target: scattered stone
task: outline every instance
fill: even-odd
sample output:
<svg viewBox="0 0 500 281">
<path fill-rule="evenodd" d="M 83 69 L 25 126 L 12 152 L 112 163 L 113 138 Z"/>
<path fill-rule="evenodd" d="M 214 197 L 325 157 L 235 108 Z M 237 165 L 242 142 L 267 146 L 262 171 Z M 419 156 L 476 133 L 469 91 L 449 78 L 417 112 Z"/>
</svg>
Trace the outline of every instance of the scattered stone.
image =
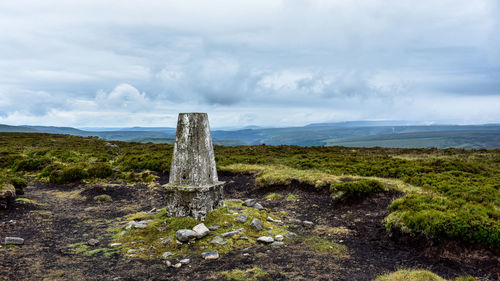
<svg viewBox="0 0 500 281">
<path fill-rule="evenodd" d="M 142 221 L 130 221 L 125 228 L 125 229 L 129 230 L 128 229 L 134 228 L 138 229 L 142 229 L 146 228 L 149 223 L 153 221 L 151 220 L 144 220 Z"/>
<path fill-rule="evenodd" d="M 237 234 L 241 232 L 245 232 L 244 228 L 240 228 L 238 229 L 237 229 L 224 233 L 221 234 L 222 237 L 232 237 L 232 236 Z"/>
<path fill-rule="evenodd" d="M 288 239 L 295 239 L 297 236 L 297 234 L 293 232 L 289 232 L 285 233 L 284 237 Z"/>
<path fill-rule="evenodd" d="M 171 267 L 177 268 L 177 269 L 181 267 L 183 265 L 180 263 L 178 263 L 174 265 Z"/>
<path fill-rule="evenodd" d="M 165 263 L 167 267 L 171 267 L 172 265 L 172 263 L 168 260 L 166 260 Z"/>
<path fill-rule="evenodd" d="M 247 247 L 241 250 L 243 252 L 247 252 L 251 250 L 253 248 L 249 247 Z"/>
<path fill-rule="evenodd" d="M 271 243 L 271 246 L 275 247 L 278 246 L 283 246 L 284 244 L 284 242 L 276 241 L 275 241 Z"/>
<path fill-rule="evenodd" d="M 126 253 L 127 254 L 133 254 L 134 253 L 138 251 L 135 249 L 128 249 Z"/>
<path fill-rule="evenodd" d="M 91 246 L 95 246 L 99 244 L 101 242 L 97 239 L 89 239 L 87 242 L 87 244 Z"/>
<path fill-rule="evenodd" d="M 274 242 L 274 239 L 272 237 L 268 236 L 262 236 L 258 238 L 257 241 L 263 243 L 270 243 Z"/>
<path fill-rule="evenodd" d="M 304 221 L 302 222 L 304 226 L 306 226 L 310 227 L 314 226 L 314 223 L 311 221 Z"/>
<path fill-rule="evenodd" d="M 268 216 L 267 218 L 267 222 L 268 221 L 276 223 L 282 223 L 282 221 L 281 220 L 273 219 L 272 217 Z"/>
<path fill-rule="evenodd" d="M 7 246 L 7 244 L 12 245 L 23 245 L 24 243 L 24 239 L 19 237 L 5 237 L 4 242 Z"/>
<path fill-rule="evenodd" d="M 247 236 L 242 236 L 237 239 L 241 240 L 249 240 Z"/>
<path fill-rule="evenodd" d="M 109 247 L 117 247 L 122 245 L 122 243 L 113 243 L 109 244 Z"/>
<path fill-rule="evenodd" d="M 258 231 L 262 230 L 263 226 L 263 222 L 256 218 L 255 218 L 251 220 L 250 225 L 254 230 Z"/>
<path fill-rule="evenodd" d="M 216 251 L 212 251 L 204 252 L 202 253 L 202 257 L 206 260 L 214 260 L 219 258 L 219 254 L 218 251 L 214 250 Z"/>
<path fill-rule="evenodd" d="M 209 233 L 210 230 L 206 227 L 204 223 L 201 223 L 193 227 L 193 231 L 197 233 L 197 238 L 201 238 L 205 236 Z"/>
<path fill-rule="evenodd" d="M 86 212 L 87 212 L 91 211 L 95 209 L 95 207 L 88 207 L 83 210 Z"/>
<path fill-rule="evenodd" d="M 184 265 L 189 263 L 190 261 L 190 259 L 188 258 L 184 259 L 183 259 L 179 261 L 180 263 Z"/>
<path fill-rule="evenodd" d="M 161 238 L 159 239 L 162 244 L 167 244 L 171 242 L 172 240 L 173 239 L 169 237 L 167 238 Z"/>
<path fill-rule="evenodd" d="M 106 143 L 106 147 L 107 146 L 115 148 L 119 148 L 119 146 L 117 144 L 109 143 L 110 142 Z"/>
<path fill-rule="evenodd" d="M 215 236 L 209 243 L 213 244 L 224 245 L 228 243 L 228 241 L 223 239 L 219 236 Z"/>
<path fill-rule="evenodd" d="M 249 199 L 245 200 L 243 204 L 244 206 L 253 207 L 257 202 L 257 200 L 255 199 Z"/>
<path fill-rule="evenodd" d="M 244 214 L 239 214 L 241 215 L 237 215 L 236 218 L 237 222 L 241 223 L 245 223 L 248 219 L 248 215 Z"/>
<path fill-rule="evenodd" d="M 277 235 L 274 237 L 276 241 L 283 241 L 284 238 L 283 235 Z"/>
<path fill-rule="evenodd" d="M 167 252 L 169 251 L 165 252 L 162 254 L 162 258 L 165 259 L 166 259 L 170 256 L 174 254 L 171 252 Z"/>
<path fill-rule="evenodd" d="M 158 229 L 157 227 L 158 231 L 162 232 L 166 230 L 168 228 L 164 227 L 158 227 Z"/>
<path fill-rule="evenodd" d="M 252 206 L 252 207 L 258 210 L 261 210 L 265 208 L 261 205 L 262 204 L 257 203 Z"/>
<path fill-rule="evenodd" d="M 211 231 L 214 231 L 219 229 L 220 227 L 220 225 L 212 225 L 214 226 L 210 226 L 207 228 Z"/>
<path fill-rule="evenodd" d="M 299 219 L 297 219 L 293 218 L 289 220 L 290 223 L 295 224 L 300 224 L 303 222 Z"/>
<path fill-rule="evenodd" d="M 188 241 L 196 239 L 198 237 L 198 233 L 192 230 L 188 229 L 181 229 L 176 232 L 176 237 L 178 241 L 183 242 L 188 242 Z"/>
<path fill-rule="evenodd" d="M 249 256 L 251 254 L 247 253 L 243 253 L 243 256 Z"/>
</svg>

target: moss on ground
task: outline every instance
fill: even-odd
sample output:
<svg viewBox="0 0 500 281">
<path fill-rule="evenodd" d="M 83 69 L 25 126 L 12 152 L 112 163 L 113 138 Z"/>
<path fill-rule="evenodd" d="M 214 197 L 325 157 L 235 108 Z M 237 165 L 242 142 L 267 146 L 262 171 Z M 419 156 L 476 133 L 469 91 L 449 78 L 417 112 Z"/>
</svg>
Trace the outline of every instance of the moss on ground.
<svg viewBox="0 0 500 281">
<path fill-rule="evenodd" d="M 259 279 L 268 277 L 270 275 L 269 274 L 259 267 L 254 267 L 249 269 L 243 270 L 239 269 L 235 269 L 231 271 L 224 271 L 219 274 L 223 277 L 227 280 L 248 281 L 254 281 Z M 213 279 L 218 279 L 217 276 Z"/>
<path fill-rule="evenodd" d="M 308 236 L 303 238 L 302 238 L 305 246 L 313 250 L 324 253 L 328 253 L 333 255 L 338 258 L 342 258 L 348 256 L 348 248 L 344 245 L 338 244 L 325 238 L 317 236 Z"/>
<path fill-rule="evenodd" d="M 385 274 L 377 277 L 376 281 L 447 281 L 447 280 L 429 271 L 425 270 L 409 270 L 403 269 L 389 274 Z M 454 281 L 478 281 L 471 277 L 459 277 L 452 280 Z"/>
<path fill-rule="evenodd" d="M 203 223 L 208 227 L 213 226 L 220 226 L 217 230 L 211 231 L 211 235 L 198 239 L 191 243 L 177 243 L 175 234 L 178 229 L 190 229 L 201 222 L 189 217 L 172 218 L 166 216 L 165 209 L 161 209 L 159 213 L 153 214 L 142 212 L 129 215 L 117 221 L 109 231 L 113 233 L 115 242 L 121 243 L 120 250 L 124 255 L 142 258 L 160 258 L 164 252 L 171 252 L 173 257 L 182 257 L 201 254 L 201 252 L 217 250 L 221 255 L 234 250 L 257 245 L 257 238 L 271 233 L 275 235 L 280 234 L 284 235 L 288 232 L 282 225 L 267 221 L 267 217 L 270 216 L 275 219 L 281 219 L 281 215 L 267 210 L 259 210 L 249 207 L 243 206 L 242 202 L 226 201 L 225 206 L 208 213 Z M 244 228 L 245 232 L 236 234 L 231 237 L 222 237 L 228 242 L 223 245 L 209 243 L 215 236 L 219 236 L 223 233 L 240 228 Z M 144 229 L 131 228 L 127 230 L 123 228 L 131 221 L 150 221 Z M 250 227 L 250 222 L 255 217 L 263 222 L 264 226 L 263 230 L 257 231 Z M 242 224 L 236 220 L 237 214 L 246 214 L 250 218 Z"/>
</svg>

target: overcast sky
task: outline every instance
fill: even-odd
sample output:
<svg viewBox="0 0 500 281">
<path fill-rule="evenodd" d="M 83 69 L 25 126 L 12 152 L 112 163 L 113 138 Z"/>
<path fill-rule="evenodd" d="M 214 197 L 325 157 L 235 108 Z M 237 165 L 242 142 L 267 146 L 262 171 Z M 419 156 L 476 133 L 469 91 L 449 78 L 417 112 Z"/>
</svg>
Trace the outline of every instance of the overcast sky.
<svg viewBox="0 0 500 281">
<path fill-rule="evenodd" d="M 174 126 L 179 112 L 209 112 L 211 127 L 256 125 L 273 126 L 305 125 L 309 123 L 354 120 L 406 120 L 430 122 L 467 124 L 500 122 L 500 5 L 498 0 L 352 0 L 321 0 L 182 1 L 141 0 L 137 1 L 71 0 L 17 1 L 0 1 L 0 123 L 14 125 L 27 124 L 84 127 L 137 126 Z"/>
</svg>

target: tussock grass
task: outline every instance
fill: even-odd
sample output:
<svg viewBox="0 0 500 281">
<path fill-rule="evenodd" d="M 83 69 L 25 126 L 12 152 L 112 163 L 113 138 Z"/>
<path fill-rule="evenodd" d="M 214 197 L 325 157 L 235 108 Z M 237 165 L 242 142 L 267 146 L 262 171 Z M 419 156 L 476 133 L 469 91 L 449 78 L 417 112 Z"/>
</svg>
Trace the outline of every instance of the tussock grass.
<svg viewBox="0 0 500 281">
<path fill-rule="evenodd" d="M 426 270 L 418 270 L 402 269 L 395 272 L 378 276 L 375 281 L 449 281 L 443 278 L 442 278 L 436 274 Z M 459 277 L 452 280 L 454 281 L 478 281 L 471 277 Z"/>
</svg>

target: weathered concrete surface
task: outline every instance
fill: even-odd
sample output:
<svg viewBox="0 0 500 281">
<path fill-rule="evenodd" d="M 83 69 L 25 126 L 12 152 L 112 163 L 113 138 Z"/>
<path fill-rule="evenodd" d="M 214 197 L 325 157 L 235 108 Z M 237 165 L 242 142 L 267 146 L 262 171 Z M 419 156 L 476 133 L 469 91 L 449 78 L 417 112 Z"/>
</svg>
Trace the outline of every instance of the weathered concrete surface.
<svg viewBox="0 0 500 281">
<path fill-rule="evenodd" d="M 223 206 L 223 188 L 224 182 L 219 182 L 218 179 L 207 113 L 181 113 L 179 115 L 169 182 L 165 187 L 166 196 L 166 207 L 167 215 L 177 217 L 190 216 L 203 221 L 207 213 L 218 207 Z"/>
<path fill-rule="evenodd" d="M 175 144 L 174 145 L 173 159 L 170 172 L 169 184 L 196 186 L 204 186 L 214 184 L 218 182 L 214 153 L 208 120 L 208 115 L 205 113 L 180 113 L 178 119 Z"/>
</svg>

